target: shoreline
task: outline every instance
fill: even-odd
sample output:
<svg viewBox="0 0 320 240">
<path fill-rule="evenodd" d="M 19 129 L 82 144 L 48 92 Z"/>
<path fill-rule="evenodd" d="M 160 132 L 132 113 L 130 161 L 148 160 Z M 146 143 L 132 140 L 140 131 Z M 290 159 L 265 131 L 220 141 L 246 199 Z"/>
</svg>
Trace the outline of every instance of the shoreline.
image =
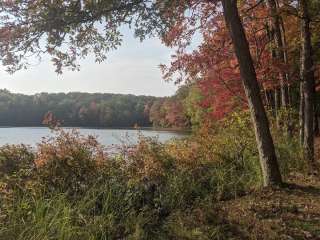
<svg viewBox="0 0 320 240">
<path fill-rule="evenodd" d="M 103 127 L 85 126 L 63 126 L 60 128 L 67 129 L 91 129 L 110 130 L 135 130 L 139 131 L 140 130 L 158 131 L 162 131 L 181 132 L 189 132 L 193 131 L 191 129 L 177 128 L 169 128 L 149 127 Z M 22 126 L 18 126 L 2 125 L 4 126 L 0 126 L 0 130 L 2 128 L 42 128 L 40 129 L 48 128 L 47 126 L 31 125 Z"/>
</svg>

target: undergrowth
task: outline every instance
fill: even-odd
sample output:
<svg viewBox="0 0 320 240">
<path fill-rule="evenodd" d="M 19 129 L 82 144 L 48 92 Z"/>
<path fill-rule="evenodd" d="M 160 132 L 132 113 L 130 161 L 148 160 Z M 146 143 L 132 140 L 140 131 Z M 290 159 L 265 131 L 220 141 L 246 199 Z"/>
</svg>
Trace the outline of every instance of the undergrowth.
<svg viewBox="0 0 320 240">
<path fill-rule="evenodd" d="M 216 126 L 205 126 L 189 138 L 162 143 L 155 138 L 148 138 L 141 136 L 138 144 L 123 146 L 118 149 L 117 154 L 110 154 L 91 136 L 85 137 L 76 132 L 58 131 L 56 137 L 43 140 L 34 151 L 25 145 L 6 146 L 0 147 L 0 239 L 13 240 L 32 240 L 125 239 L 232 239 L 230 227 L 214 210 L 217 203 L 222 200 L 233 199 L 255 190 L 261 186 L 261 176 L 258 156 L 249 117 L 244 113 L 234 115 Z M 304 171 L 304 166 L 297 140 L 283 136 L 275 136 L 282 174 L 289 177 L 291 171 Z"/>
</svg>

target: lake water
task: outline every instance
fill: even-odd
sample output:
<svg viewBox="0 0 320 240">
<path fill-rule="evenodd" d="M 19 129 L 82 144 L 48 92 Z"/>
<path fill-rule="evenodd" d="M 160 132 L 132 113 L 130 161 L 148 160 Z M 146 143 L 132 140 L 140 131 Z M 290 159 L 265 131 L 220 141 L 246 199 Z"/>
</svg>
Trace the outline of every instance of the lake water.
<svg viewBox="0 0 320 240">
<path fill-rule="evenodd" d="M 157 137 L 159 141 L 164 142 L 173 138 L 179 138 L 187 136 L 187 132 L 171 131 L 162 131 L 150 129 L 143 129 L 139 131 L 135 129 L 99 129 L 81 128 L 77 128 L 82 135 L 91 135 L 96 136 L 99 142 L 104 145 L 109 146 L 113 144 L 120 144 L 123 139 L 127 142 L 127 139 L 129 139 L 131 143 L 136 143 L 138 138 L 139 132 L 143 135 L 147 137 Z M 43 127 L 0 127 L 0 145 L 11 144 L 24 144 L 34 146 L 41 141 L 43 137 L 54 136 L 50 129 Z M 73 129 L 71 128 L 64 128 L 65 130 L 70 131 Z"/>
</svg>

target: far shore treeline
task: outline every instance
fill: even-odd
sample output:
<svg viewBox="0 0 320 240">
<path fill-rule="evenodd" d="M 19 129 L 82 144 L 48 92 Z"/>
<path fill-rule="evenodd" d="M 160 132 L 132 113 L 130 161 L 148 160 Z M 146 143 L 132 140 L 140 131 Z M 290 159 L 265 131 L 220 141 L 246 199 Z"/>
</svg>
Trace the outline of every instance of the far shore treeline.
<svg viewBox="0 0 320 240">
<path fill-rule="evenodd" d="M 184 113 L 182 105 L 176 96 L 170 97 L 137 96 L 130 94 L 92 93 L 73 92 L 67 93 L 40 93 L 32 95 L 28 95 L 13 93 L 3 88 L 0 92 L 0 126 L 43 126 L 43 120 L 46 114 L 50 112 L 60 121 L 62 122 L 62 126 L 87 127 L 132 127 L 136 126 L 143 127 L 149 127 L 153 126 L 171 128 L 187 128 L 189 120 Z"/>
</svg>

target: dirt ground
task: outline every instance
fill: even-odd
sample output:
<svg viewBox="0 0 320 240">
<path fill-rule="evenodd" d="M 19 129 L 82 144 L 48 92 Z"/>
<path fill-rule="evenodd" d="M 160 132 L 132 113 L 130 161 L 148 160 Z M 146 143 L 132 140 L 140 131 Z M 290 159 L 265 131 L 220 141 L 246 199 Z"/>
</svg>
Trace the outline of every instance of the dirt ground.
<svg viewBox="0 0 320 240">
<path fill-rule="evenodd" d="M 223 218 L 223 221 L 226 225 L 230 234 L 230 239 L 285 239 L 292 240 L 305 239 L 320 240 L 320 178 L 318 174 L 308 176 L 296 174 L 289 177 L 285 188 L 273 189 L 265 189 L 237 199 L 223 202 L 221 202 L 217 208 Z M 320 161 L 320 137 L 316 141 L 317 160 Z"/>
</svg>

